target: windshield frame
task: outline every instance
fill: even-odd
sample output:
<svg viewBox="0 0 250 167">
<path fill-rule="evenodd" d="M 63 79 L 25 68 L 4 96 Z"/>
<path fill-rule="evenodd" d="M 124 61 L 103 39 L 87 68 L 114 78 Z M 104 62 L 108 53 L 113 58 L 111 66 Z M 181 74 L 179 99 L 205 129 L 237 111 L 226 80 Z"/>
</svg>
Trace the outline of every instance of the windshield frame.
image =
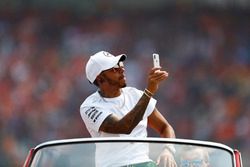
<svg viewBox="0 0 250 167">
<path fill-rule="evenodd" d="M 44 142 L 31 149 L 31 154 L 29 158 L 29 163 L 25 165 L 31 166 L 32 163 L 36 154 L 38 151 L 48 147 L 54 146 L 65 145 L 91 143 L 101 143 L 122 142 L 135 142 L 156 143 L 163 143 L 174 144 L 178 144 L 182 145 L 189 144 L 196 146 L 200 146 L 221 149 L 226 151 L 231 155 L 233 167 L 236 167 L 235 157 L 234 150 L 228 146 L 224 144 L 215 142 L 207 141 L 195 140 L 187 139 L 167 138 L 150 137 L 146 138 L 135 138 L 127 137 L 129 138 L 123 137 L 118 137 L 120 138 L 114 137 L 107 137 L 103 138 L 79 138 L 67 139 L 55 140 Z"/>
</svg>

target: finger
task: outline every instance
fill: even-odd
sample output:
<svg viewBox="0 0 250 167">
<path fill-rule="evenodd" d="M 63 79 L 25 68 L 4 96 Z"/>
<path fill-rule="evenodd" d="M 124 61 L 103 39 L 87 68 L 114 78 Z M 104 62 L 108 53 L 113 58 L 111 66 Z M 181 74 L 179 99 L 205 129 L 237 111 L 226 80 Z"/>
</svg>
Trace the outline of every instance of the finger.
<svg viewBox="0 0 250 167">
<path fill-rule="evenodd" d="M 150 72 L 149 71 L 149 75 L 157 74 L 165 72 L 168 72 L 164 70 L 161 70 L 161 68 L 152 68 Z"/>
<path fill-rule="evenodd" d="M 165 161 L 167 163 L 166 167 L 175 167 L 173 166 L 173 162 L 170 158 L 166 158 Z"/>
<path fill-rule="evenodd" d="M 150 72 L 149 71 L 149 75 L 153 74 L 157 71 L 160 71 L 161 68 L 152 68 Z"/>
<path fill-rule="evenodd" d="M 155 76 L 152 76 L 151 79 L 153 81 L 160 81 L 164 80 L 168 77 L 168 73 L 163 73 L 163 74 Z"/>
<path fill-rule="evenodd" d="M 158 166 L 160 162 L 160 158 L 157 158 L 156 163 L 157 167 Z"/>
<path fill-rule="evenodd" d="M 175 167 L 177 167 L 177 164 L 174 160 Z"/>
<path fill-rule="evenodd" d="M 160 72 L 156 72 L 148 76 L 153 78 L 155 77 L 158 77 L 166 75 L 167 76 L 168 76 L 168 72 L 164 71 L 158 71 Z"/>
<path fill-rule="evenodd" d="M 154 74 L 158 74 L 167 73 L 167 71 L 161 70 L 157 70 L 152 73 Z"/>
<path fill-rule="evenodd" d="M 168 73 L 164 73 L 158 76 L 160 78 L 167 78 L 168 77 Z"/>
<path fill-rule="evenodd" d="M 171 161 L 169 159 L 167 160 L 168 166 L 166 167 L 173 167 L 171 165 Z"/>
<path fill-rule="evenodd" d="M 164 75 L 168 75 L 168 72 L 164 71 L 161 71 L 157 72 L 157 71 L 151 76 L 159 76 Z"/>
<path fill-rule="evenodd" d="M 177 165 L 175 161 L 171 160 L 170 159 L 170 164 L 171 162 L 170 167 L 177 167 Z"/>
<path fill-rule="evenodd" d="M 164 160 L 164 167 L 168 167 L 169 166 L 167 160 Z"/>
<path fill-rule="evenodd" d="M 156 70 L 158 71 L 151 72 L 149 75 L 150 79 L 151 77 L 155 77 L 163 75 L 167 75 L 169 74 L 165 71 Z"/>
<path fill-rule="evenodd" d="M 169 167 L 174 167 L 174 163 L 173 165 L 172 161 L 169 161 Z"/>
</svg>

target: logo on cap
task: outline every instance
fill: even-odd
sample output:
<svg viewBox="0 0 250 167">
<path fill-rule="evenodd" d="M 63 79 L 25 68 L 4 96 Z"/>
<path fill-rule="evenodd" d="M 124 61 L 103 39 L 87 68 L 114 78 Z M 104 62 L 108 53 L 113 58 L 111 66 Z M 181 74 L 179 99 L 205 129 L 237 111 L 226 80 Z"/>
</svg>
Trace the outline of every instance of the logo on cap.
<svg viewBox="0 0 250 167">
<path fill-rule="evenodd" d="M 112 57 L 112 55 L 110 53 L 103 51 L 103 55 L 104 55 L 108 57 Z"/>
</svg>

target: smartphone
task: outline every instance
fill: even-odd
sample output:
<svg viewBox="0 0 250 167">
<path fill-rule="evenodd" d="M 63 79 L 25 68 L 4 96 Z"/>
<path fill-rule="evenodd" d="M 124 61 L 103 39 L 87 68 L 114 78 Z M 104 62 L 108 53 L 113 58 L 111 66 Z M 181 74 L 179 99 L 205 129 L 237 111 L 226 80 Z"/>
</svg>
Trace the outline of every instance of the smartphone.
<svg viewBox="0 0 250 167">
<path fill-rule="evenodd" d="M 157 68 L 160 68 L 160 63 L 159 54 L 153 53 L 153 66 Z"/>
</svg>

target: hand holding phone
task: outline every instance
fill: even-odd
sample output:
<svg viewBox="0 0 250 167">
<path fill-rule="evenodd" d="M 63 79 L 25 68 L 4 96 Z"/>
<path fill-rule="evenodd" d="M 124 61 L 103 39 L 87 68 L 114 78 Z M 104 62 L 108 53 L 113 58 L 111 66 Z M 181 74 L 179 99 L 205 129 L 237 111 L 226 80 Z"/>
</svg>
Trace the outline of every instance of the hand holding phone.
<svg viewBox="0 0 250 167">
<path fill-rule="evenodd" d="M 160 63 L 159 54 L 154 53 L 153 56 L 153 64 L 155 68 L 160 68 Z"/>
<path fill-rule="evenodd" d="M 156 93 L 159 87 L 159 84 L 166 79 L 167 79 L 168 75 L 167 71 L 161 69 L 160 62 L 159 54 L 155 53 L 152 54 L 153 62 L 153 67 L 150 72 L 148 78 L 148 85 L 147 89 L 154 94 Z"/>
</svg>

